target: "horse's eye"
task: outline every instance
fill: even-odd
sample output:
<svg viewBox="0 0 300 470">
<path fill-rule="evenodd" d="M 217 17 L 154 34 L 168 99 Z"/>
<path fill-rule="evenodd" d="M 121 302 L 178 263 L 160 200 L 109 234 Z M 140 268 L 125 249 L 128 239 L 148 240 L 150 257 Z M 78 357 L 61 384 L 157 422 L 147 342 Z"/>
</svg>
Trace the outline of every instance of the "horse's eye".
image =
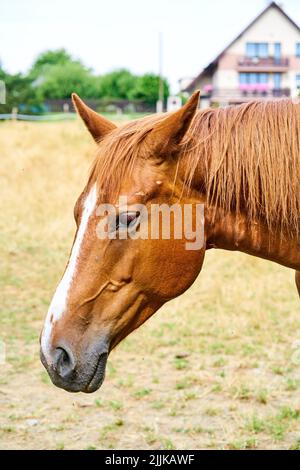
<svg viewBox="0 0 300 470">
<path fill-rule="evenodd" d="M 140 213 L 137 211 L 133 211 L 131 212 L 127 212 L 121 213 L 117 216 L 116 225 L 116 229 L 124 229 L 132 228 L 137 221 L 139 217 Z"/>
</svg>

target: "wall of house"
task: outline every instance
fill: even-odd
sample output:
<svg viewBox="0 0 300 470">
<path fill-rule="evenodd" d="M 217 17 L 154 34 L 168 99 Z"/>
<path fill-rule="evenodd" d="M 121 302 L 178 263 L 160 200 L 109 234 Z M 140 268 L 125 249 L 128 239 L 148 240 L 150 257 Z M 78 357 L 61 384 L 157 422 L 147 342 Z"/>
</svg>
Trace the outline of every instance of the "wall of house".
<svg viewBox="0 0 300 470">
<path fill-rule="evenodd" d="M 266 42 L 271 44 L 277 42 L 282 42 L 282 55 L 295 55 L 296 51 L 296 43 L 300 41 L 300 32 L 291 24 L 289 20 L 285 17 L 275 8 L 271 8 L 264 13 L 265 14 L 256 21 L 251 28 L 248 29 L 242 36 L 242 37 L 233 44 L 228 51 L 229 53 L 237 55 L 245 55 L 245 50 L 244 46 L 246 42 Z M 275 51 L 271 49 L 271 53 Z"/>
<path fill-rule="evenodd" d="M 201 77 L 197 83 L 197 88 L 200 88 L 202 90 L 207 86 L 212 84 L 212 77 L 209 75 L 205 75 Z"/>
<path fill-rule="evenodd" d="M 300 43 L 300 33 L 276 8 L 271 8 L 260 18 L 230 47 L 219 61 L 218 69 L 213 78 L 214 86 L 218 88 L 236 88 L 239 84 L 237 68 L 238 59 L 246 56 L 246 42 L 266 42 L 270 44 L 269 51 L 271 57 L 274 52 L 274 43 L 279 41 L 282 45 L 281 52 L 283 57 L 289 57 L 290 61 L 289 71 L 282 74 L 282 88 L 290 88 L 293 96 L 297 96 L 298 92 L 296 85 L 296 75 L 300 75 L 300 58 L 296 58 L 296 43 Z"/>
</svg>

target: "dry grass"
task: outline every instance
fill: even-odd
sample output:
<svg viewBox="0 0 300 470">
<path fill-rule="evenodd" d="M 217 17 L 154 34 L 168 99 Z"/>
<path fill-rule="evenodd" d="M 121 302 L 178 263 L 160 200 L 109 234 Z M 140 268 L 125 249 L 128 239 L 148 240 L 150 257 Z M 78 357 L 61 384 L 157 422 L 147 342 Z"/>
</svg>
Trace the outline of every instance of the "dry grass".
<svg viewBox="0 0 300 470">
<path fill-rule="evenodd" d="M 300 449 L 300 367 L 292 361 L 293 342 L 300 338 L 299 302 L 294 284 L 294 273 L 277 265 L 243 255 L 216 251 L 208 253 L 202 273 L 196 283 L 186 294 L 167 305 L 141 328 L 130 336 L 110 357 L 106 381 L 102 389 L 92 395 L 72 395 L 56 388 L 51 384 L 39 361 L 38 352 L 38 337 L 51 295 L 65 265 L 74 231 L 73 204 L 84 184 L 93 150 L 93 145 L 80 123 L 41 124 L 4 123 L 0 125 L 0 167 L 1 189 L 0 239 L 1 289 L 0 337 L 7 345 L 7 363 L 0 366 L 0 445 L 1 449 L 18 448 L 84 449 L 103 448 L 162 448 L 166 449 L 209 448 L 241 449 L 248 448 L 285 448 Z"/>
</svg>

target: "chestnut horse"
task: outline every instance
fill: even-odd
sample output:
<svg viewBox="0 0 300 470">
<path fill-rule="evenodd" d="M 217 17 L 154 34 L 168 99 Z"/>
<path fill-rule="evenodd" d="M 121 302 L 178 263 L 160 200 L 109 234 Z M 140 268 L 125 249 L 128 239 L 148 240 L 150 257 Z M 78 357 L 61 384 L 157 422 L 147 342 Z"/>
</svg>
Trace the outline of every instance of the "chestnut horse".
<svg viewBox="0 0 300 470">
<path fill-rule="evenodd" d="M 273 261 L 296 270 L 296 284 L 300 293 L 300 105 L 288 100 L 250 103 L 223 109 L 198 110 L 199 93 L 197 91 L 180 110 L 167 114 L 155 115 L 131 122 L 118 127 L 86 106 L 77 95 L 73 95 L 74 106 L 98 145 L 97 154 L 86 186 L 76 202 L 74 213 L 77 229 L 68 264 L 52 300 L 41 336 L 41 359 L 54 384 L 69 391 L 93 392 L 102 385 L 108 353 L 127 335 L 142 324 L 167 301 L 178 296 L 191 286 L 201 270 L 206 250 L 213 248 L 236 250 Z M 186 250 L 186 237 L 155 238 L 98 238 L 97 233 L 98 215 L 97 208 L 101 203 L 109 203 L 116 206 L 115 231 L 120 232 L 136 224 L 142 231 L 144 223 L 136 207 L 163 203 L 171 205 L 178 203 L 204 206 L 204 244 L 195 250 Z M 120 195 L 127 196 L 129 202 L 125 212 L 116 203 Z M 101 216 L 107 226 L 106 215 Z"/>
</svg>

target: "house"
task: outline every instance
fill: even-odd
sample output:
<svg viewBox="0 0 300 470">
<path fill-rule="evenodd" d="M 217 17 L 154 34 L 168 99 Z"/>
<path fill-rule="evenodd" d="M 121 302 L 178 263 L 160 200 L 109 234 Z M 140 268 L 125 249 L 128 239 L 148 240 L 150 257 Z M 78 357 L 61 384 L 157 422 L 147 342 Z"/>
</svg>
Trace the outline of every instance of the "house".
<svg viewBox="0 0 300 470">
<path fill-rule="evenodd" d="M 277 3 L 272 2 L 196 77 L 182 90 L 191 93 L 196 89 L 201 89 L 201 107 L 237 104 L 255 99 L 276 99 L 284 97 L 297 97 L 300 89 L 300 28 L 284 11 Z"/>
</svg>

